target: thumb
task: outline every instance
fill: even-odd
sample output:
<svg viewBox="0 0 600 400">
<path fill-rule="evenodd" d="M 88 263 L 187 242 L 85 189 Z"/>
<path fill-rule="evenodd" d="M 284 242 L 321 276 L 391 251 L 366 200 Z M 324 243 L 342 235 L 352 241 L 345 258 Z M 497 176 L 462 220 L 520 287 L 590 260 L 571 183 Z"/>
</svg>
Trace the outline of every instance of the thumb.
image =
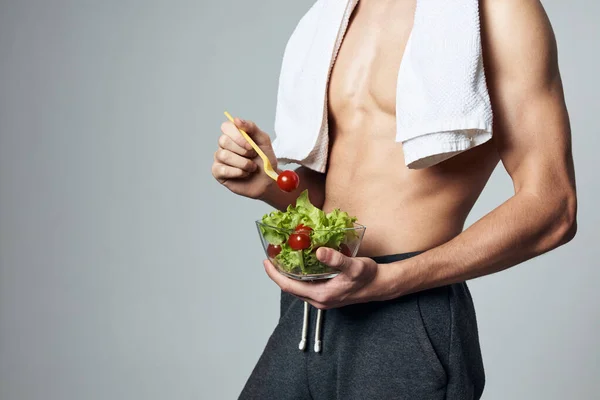
<svg viewBox="0 0 600 400">
<path fill-rule="evenodd" d="M 343 271 L 348 269 L 351 265 L 352 259 L 344 255 L 340 252 L 330 248 L 322 247 L 317 250 L 316 256 L 319 260 L 329 266 Z"/>
<path fill-rule="evenodd" d="M 235 125 L 240 129 L 244 130 L 255 142 L 258 146 L 265 145 L 270 145 L 271 141 L 269 135 L 261 130 L 253 121 L 244 120 L 239 118 L 235 118 L 234 121 Z"/>
</svg>

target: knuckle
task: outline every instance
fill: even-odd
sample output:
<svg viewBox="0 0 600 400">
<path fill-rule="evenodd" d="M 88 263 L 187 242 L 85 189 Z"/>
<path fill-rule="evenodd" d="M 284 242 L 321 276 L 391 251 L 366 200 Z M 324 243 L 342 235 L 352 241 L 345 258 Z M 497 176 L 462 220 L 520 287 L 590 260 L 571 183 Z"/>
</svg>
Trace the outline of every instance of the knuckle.
<svg viewBox="0 0 600 400">
<path fill-rule="evenodd" d="M 272 143 L 271 138 L 268 133 L 264 132 L 261 131 L 262 141 L 266 144 L 267 144 L 271 145 Z"/>
<path fill-rule="evenodd" d="M 214 163 L 212 169 L 212 173 L 213 177 L 219 180 L 227 178 L 227 170 L 226 166 L 223 165 L 218 163 Z"/>
<path fill-rule="evenodd" d="M 356 271 L 361 273 L 365 270 L 366 266 L 367 265 L 363 262 L 365 261 L 357 260 L 355 262 L 355 267 Z"/>
<path fill-rule="evenodd" d="M 258 157 L 258 155 L 254 149 L 246 149 L 245 152 L 245 156 L 251 159 Z"/>
<path fill-rule="evenodd" d="M 217 153 L 217 159 L 222 162 L 226 162 L 229 158 L 228 151 L 223 149 L 219 149 Z"/>
<path fill-rule="evenodd" d="M 270 146 L 270 136 L 266 133 L 259 130 L 256 131 L 255 135 L 258 141 L 263 144 L 269 144 Z"/>
<path fill-rule="evenodd" d="M 226 131 L 224 130 L 228 130 L 231 124 L 231 122 L 227 121 L 226 121 L 221 124 L 221 131 L 224 132 Z"/>
<path fill-rule="evenodd" d="M 248 175 L 248 172 L 238 168 L 236 168 L 236 172 L 235 173 L 236 177 L 240 178 L 245 177 Z"/>
<path fill-rule="evenodd" d="M 291 293 L 291 289 L 290 285 L 286 282 L 282 282 L 280 285 L 281 290 L 286 293 Z"/>
<path fill-rule="evenodd" d="M 244 154 L 243 155 L 248 158 L 254 158 L 258 156 L 258 155 L 254 149 L 250 144 L 246 142 L 244 145 L 245 146 L 242 146 Z"/>
<path fill-rule="evenodd" d="M 315 296 L 314 300 L 321 304 L 326 305 L 331 301 L 331 297 L 325 292 L 320 292 Z"/>
<path fill-rule="evenodd" d="M 244 149 L 247 143 L 246 141 L 239 132 L 236 132 L 234 139 L 234 142 L 239 146 Z"/>
<path fill-rule="evenodd" d="M 223 161 L 221 159 L 221 155 L 222 149 L 220 149 L 215 152 L 214 157 L 215 160 L 221 162 L 219 161 Z"/>
<path fill-rule="evenodd" d="M 221 135 L 218 140 L 218 142 L 219 146 L 223 148 L 223 147 L 227 146 L 228 142 L 228 136 L 225 135 Z"/>
<path fill-rule="evenodd" d="M 321 301 L 317 301 L 318 305 L 317 308 L 324 310 L 332 308 L 332 303 L 330 299 L 325 299 Z"/>
<path fill-rule="evenodd" d="M 363 275 L 363 274 L 365 270 L 365 266 L 364 262 L 357 262 L 356 261 L 355 266 L 352 270 L 351 268 L 353 278 L 357 278 Z"/>
<path fill-rule="evenodd" d="M 332 252 L 331 261 L 336 265 L 342 265 L 344 262 L 345 261 L 341 253 L 337 252 Z"/>
</svg>

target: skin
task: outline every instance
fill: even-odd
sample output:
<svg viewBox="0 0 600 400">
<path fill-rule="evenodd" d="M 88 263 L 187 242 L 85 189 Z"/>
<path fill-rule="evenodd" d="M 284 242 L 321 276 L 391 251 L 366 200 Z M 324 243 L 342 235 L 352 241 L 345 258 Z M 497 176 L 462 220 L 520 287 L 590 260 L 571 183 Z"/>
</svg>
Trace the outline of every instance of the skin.
<svg viewBox="0 0 600 400">
<path fill-rule="evenodd" d="M 414 171 L 405 167 L 401 144 L 395 142 L 395 84 L 398 70 L 412 25 L 415 0 L 362 0 L 355 10 L 332 72 L 329 88 L 330 153 L 325 176 L 300 167 L 301 188 L 290 194 L 281 193 L 269 178 L 255 170 L 260 162 L 250 151 L 239 152 L 231 143 L 246 146 L 233 124 L 224 124 L 220 147 L 215 156 L 213 175 L 233 192 L 262 200 L 280 209 L 293 202 L 301 190 L 308 188 L 313 202 L 327 211 L 335 207 L 347 211 L 368 227 L 359 257 L 349 258 L 334 250 L 322 248 L 316 254 L 321 261 L 343 272 L 327 282 L 309 283 L 296 281 L 280 275 L 269 261 L 264 262 L 267 274 L 285 291 L 304 299 L 321 310 L 355 303 L 386 300 L 422 290 L 467 280 L 501 271 L 567 243 L 575 236 L 577 204 L 569 121 L 558 67 L 556 44 L 550 23 L 538 0 L 481 0 L 482 40 L 486 78 L 494 112 L 494 136 L 491 141 L 429 168 Z M 512 197 L 464 231 L 465 220 L 499 160 L 510 175 L 515 191 Z M 252 123 L 236 120 L 236 124 L 251 133 L 274 162 L 269 137 Z M 419 250 L 426 252 L 407 260 L 380 266 L 368 257 Z"/>
</svg>

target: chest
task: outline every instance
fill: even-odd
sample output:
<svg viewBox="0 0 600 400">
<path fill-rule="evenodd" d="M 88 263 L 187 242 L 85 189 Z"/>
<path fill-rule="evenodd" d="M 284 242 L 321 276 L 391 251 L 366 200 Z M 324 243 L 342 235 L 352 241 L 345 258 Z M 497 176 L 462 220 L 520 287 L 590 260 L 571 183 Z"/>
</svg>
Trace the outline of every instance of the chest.
<svg viewBox="0 0 600 400">
<path fill-rule="evenodd" d="M 337 56 L 334 60 L 328 90 L 329 113 L 335 115 L 362 110 L 379 110 L 395 116 L 396 88 L 398 73 L 406 45 L 411 33 L 415 10 L 416 0 L 381 0 L 375 1 L 361 0 L 354 9 L 340 45 Z"/>
</svg>

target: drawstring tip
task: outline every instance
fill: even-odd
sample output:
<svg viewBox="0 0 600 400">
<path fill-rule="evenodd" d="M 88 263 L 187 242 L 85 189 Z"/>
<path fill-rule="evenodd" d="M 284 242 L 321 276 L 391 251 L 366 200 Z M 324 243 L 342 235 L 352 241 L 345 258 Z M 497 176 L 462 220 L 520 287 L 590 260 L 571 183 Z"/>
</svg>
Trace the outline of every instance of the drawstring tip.
<svg viewBox="0 0 600 400">
<path fill-rule="evenodd" d="M 320 309 L 318 309 L 317 318 L 316 322 L 315 337 L 314 352 L 316 353 L 320 353 L 321 349 L 321 331 L 322 317 L 323 311 Z"/>
<path fill-rule="evenodd" d="M 315 353 L 319 353 L 321 350 L 321 341 L 319 340 L 320 341 L 316 341 L 314 347 L 314 351 Z"/>
<path fill-rule="evenodd" d="M 306 340 L 304 339 L 303 338 L 299 344 L 299 350 L 304 351 L 306 347 Z"/>
<path fill-rule="evenodd" d="M 306 347 L 307 337 L 308 322 L 309 310 L 309 306 L 307 302 L 304 302 L 304 314 L 302 330 L 301 342 L 299 344 L 299 350 L 304 351 Z"/>
</svg>

